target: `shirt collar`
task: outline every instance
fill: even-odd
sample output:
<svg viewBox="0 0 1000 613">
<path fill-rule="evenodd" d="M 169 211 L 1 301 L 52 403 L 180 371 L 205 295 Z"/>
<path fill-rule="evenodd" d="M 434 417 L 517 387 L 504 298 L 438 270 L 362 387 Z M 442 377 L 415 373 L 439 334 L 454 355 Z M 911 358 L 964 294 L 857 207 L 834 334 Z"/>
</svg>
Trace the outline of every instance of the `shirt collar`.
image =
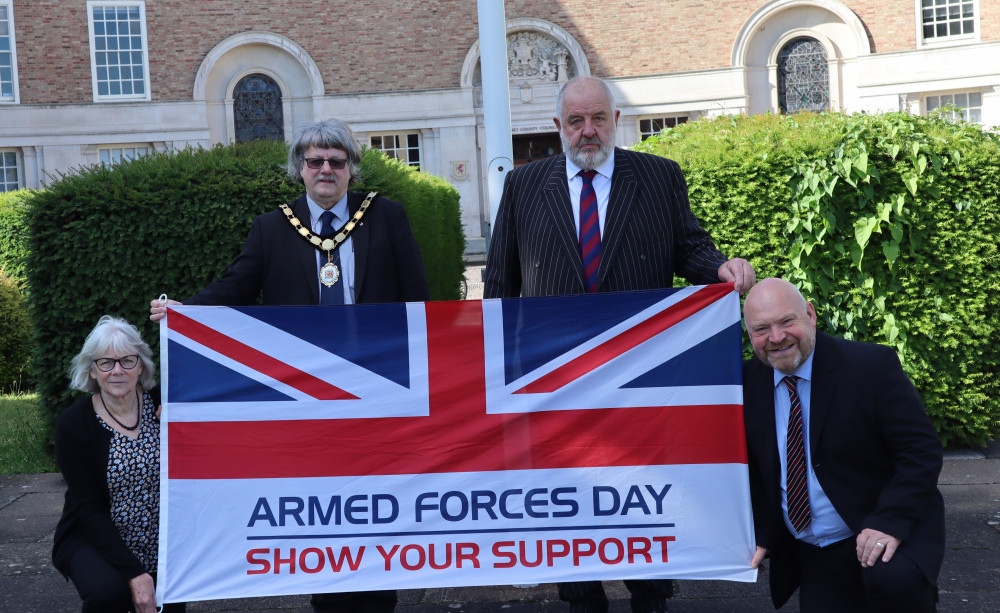
<svg viewBox="0 0 1000 613">
<path fill-rule="evenodd" d="M 338 220 L 346 223 L 348 216 L 347 193 L 330 209 Z M 322 213 L 326 210 L 311 199 L 307 193 L 306 197 L 311 219 L 314 223 L 319 220 Z"/>
<path fill-rule="evenodd" d="M 606 160 L 594 170 L 599 174 L 610 179 L 614 170 L 615 148 L 612 148 L 611 152 Z M 582 169 L 578 166 L 566 155 L 566 170 L 568 179 L 573 179 Z"/>
<path fill-rule="evenodd" d="M 815 354 L 815 347 L 808 357 L 791 375 L 805 380 L 811 382 L 811 377 L 813 366 L 813 361 Z M 777 387 L 786 375 L 777 369 L 772 369 L 774 377 L 774 386 Z"/>
</svg>

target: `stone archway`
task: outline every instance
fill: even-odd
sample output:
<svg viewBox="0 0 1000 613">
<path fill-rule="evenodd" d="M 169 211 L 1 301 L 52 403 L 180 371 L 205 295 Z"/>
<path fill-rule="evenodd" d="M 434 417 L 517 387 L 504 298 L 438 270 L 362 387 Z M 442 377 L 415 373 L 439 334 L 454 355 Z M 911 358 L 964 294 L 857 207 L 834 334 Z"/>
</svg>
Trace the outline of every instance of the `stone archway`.
<svg viewBox="0 0 1000 613">
<path fill-rule="evenodd" d="M 871 46 L 863 23 L 847 6 L 837 0 L 772 0 L 761 7 L 744 23 L 735 41 L 731 58 L 733 66 L 743 68 L 749 113 L 779 112 L 777 64 L 779 52 L 794 39 L 805 37 L 816 40 L 825 51 L 830 83 L 829 109 L 842 110 L 846 104 L 843 99 L 844 83 L 854 78 L 849 66 L 852 60 L 871 53 Z"/>
<path fill-rule="evenodd" d="M 286 138 L 292 134 L 294 125 L 313 120 L 316 114 L 316 106 L 324 93 L 323 81 L 317 66 L 304 49 L 286 37 L 266 32 L 244 32 L 223 40 L 206 55 L 196 75 L 193 96 L 195 100 L 203 100 L 206 104 L 211 144 L 236 142 L 236 132 L 234 110 L 234 94 L 237 84 L 248 76 L 259 74 L 272 80 L 280 91 L 282 132 Z"/>
</svg>

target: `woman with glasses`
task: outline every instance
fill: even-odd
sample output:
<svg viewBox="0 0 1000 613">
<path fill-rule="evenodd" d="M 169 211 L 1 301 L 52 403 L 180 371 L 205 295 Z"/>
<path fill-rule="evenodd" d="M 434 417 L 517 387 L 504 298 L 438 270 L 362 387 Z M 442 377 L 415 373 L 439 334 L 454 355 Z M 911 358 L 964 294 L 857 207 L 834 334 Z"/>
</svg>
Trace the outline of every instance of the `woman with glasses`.
<svg viewBox="0 0 1000 613">
<path fill-rule="evenodd" d="M 70 368 L 71 387 L 89 394 L 61 413 L 55 431 L 56 459 L 67 485 L 64 510 L 54 536 L 53 563 L 74 584 L 83 601 L 82 612 L 151 613 L 155 612 L 154 577 L 157 567 L 159 500 L 159 422 L 157 412 L 159 402 L 150 350 L 135 327 L 122 319 L 103 315 L 88 336 Z M 164 611 L 184 611 L 184 604 L 167 606 Z"/>
</svg>

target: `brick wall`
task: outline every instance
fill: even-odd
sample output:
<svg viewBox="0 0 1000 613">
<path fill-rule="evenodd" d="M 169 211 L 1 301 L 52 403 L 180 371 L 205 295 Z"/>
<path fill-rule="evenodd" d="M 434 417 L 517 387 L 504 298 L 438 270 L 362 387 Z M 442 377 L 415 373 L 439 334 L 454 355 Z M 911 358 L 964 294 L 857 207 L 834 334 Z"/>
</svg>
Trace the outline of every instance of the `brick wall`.
<svg viewBox="0 0 1000 613">
<path fill-rule="evenodd" d="M 458 86 L 463 59 L 478 36 L 476 3 L 472 0 L 382 0 L 358 3 L 340 3 L 327 0 L 146 0 L 146 12 L 152 99 L 157 100 L 189 100 L 197 71 L 206 54 L 226 37 L 252 29 L 287 36 L 305 49 L 319 66 L 327 92 L 371 92 L 416 89 L 452 88 Z M 507 18 L 532 17 L 554 22 L 574 36 L 586 52 L 594 74 L 607 77 L 632 76 L 729 67 L 734 42 L 741 26 L 763 2 L 744 0 L 608 0 L 506 0 Z M 92 90 L 85 0 L 15 0 L 14 7 L 21 101 L 25 104 L 91 102 Z M 915 17 L 914 0 L 846 1 L 867 27 L 876 53 L 914 49 Z M 982 40 L 1000 40 L 1000 0 L 980 0 Z"/>
</svg>

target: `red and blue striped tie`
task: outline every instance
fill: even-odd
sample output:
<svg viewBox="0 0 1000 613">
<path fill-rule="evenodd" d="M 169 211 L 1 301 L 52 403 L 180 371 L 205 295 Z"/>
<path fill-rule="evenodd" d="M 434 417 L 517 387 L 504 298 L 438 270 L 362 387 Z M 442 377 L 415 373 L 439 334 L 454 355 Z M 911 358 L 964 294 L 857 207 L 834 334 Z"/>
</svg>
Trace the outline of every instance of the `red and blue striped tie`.
<svg viewBox="0 0 1000 613">
<path fill-rule="evenodd" d="M 788 516 L 797 533 L 801 533 L 811 522 L 811 513 L 808 494 L 804 437 L 804 427 L 800 401 L 797 388 L 796 376 L 786 376 L 781 380 L 788 389 L 790 400 L 790 410 L 786 442 L 786 484 Z"/>
<path fill-rule="evenodd" d="M 597 174 L 595 170 L 583 170 L 578 173 L 583 181 L 580 197 L 580 246 L 585 276 L 585 283 L 586 291 L 590 293 L 597 292 L 598 287 L 597 278 L 601 252 L 601 238 L 596 194 L 592 182 L 593 177 Z"/>
</svg>

